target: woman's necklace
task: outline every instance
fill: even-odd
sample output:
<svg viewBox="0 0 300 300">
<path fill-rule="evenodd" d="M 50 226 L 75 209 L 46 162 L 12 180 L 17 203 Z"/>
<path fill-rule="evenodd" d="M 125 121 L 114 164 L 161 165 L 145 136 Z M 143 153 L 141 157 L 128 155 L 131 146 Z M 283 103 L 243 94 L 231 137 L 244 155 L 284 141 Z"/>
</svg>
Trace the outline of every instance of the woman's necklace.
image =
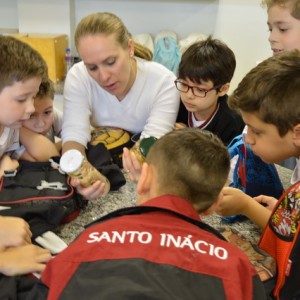
<svg viewBox="0 0 300 300">
<path fill-rule="evenodd" d="M 130 89 L 134 83 L 136 78 L 137 70 L 137 63 L 135 58 L 131 58 L 131 75 L 130 73 L 131 79 L 130 86 L 129 91 Z"/>
<path fill-rule="evenodd" d="M 129 78 L 127 86 L 122 97 L 117 97 L 119 101 L 122 101 L 126 96 L 132 87 L 135 81 L 137 72 L 137 63 L 135 59 L 136 58 L 131 58 L 131 62 Z"/>
</svg>

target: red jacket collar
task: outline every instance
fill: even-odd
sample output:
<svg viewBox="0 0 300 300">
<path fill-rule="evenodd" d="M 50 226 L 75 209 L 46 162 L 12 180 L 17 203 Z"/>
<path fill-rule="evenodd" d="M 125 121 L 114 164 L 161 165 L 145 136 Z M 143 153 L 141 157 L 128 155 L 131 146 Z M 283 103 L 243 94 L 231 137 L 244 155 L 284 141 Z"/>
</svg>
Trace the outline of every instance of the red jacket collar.
<svg viewBox="0 0 300 300">
<path fill-rule="evenodd" d="M 200 218 L 198 214 L 192 205 L 192 204 L 185 200 L 179 197 L 172 195 L 166 194 L 168 195 L 163 195 L 149 200 L 142 204 L 140 205 L 143 206 L 149 206 L 165 208 L 184 215 L 199 221 L 201 219 Z"/>
</svg>

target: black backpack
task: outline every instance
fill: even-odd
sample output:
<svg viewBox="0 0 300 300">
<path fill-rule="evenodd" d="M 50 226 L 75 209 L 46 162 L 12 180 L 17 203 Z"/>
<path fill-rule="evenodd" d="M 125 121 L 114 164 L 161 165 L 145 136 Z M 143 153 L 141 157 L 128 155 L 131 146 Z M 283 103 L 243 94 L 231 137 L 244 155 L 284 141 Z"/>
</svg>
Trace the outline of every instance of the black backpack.
<svg viewBox="0 0 300 300">
<path fill-rule="evenodd" d="M 0 215 L 21 216 L 25 215 L 28 216 L 38 211 L 40 216 L 42 211 L 51 211 L 47 207 L 51 206 L 51 209 L 59 210 L 63 210 L 63 215 L 61 220 L 56 220 L 55 223 L 66 223 L 75 219 L 79 213 L 81 209 L 87 205 L 88 201 L 83 199 L 82 197 L 70 183 L 71 177 L 59 171 L 59 163 L 60 157 L 53 157 L 50 161 L 42 162 L 37 162 L 19 161 L 19 167 L 15 170 L 6 172 L 0 181 L 0 206 L 6 206 L 9 210 L 0 211 Z M 95 146 L 90 146 L 87 151 L 88 160 L 110 181 L 111 190 L 116 190 L 126 183 L 125 178 L 120 168 L 112 162 L 111 156 L 105 145 L 101 143 Z M 30 221 L 30 216 L 25 220 Z"/>
<path fill-rule="evenodd" d="M 0 182 L 0 205 L 10 207 L 10 215 L 14 215 L 14 209 L 18 209 L 18 213 L 23 207 L 27 211 L 34 207 L 49 204 L 60 206 L 64 208 L 64 216 L 61 222 L 64 223 L 71 221 L 77 216 L 81 208 L 85 206 L 87 202 L 82 198 L 70 184 L 70 177 L 59 172 L 57 162 L 59 161 L 59 157 L 54 157 L 51 161 L 41 162 L 37 162 L 19 161 L 19 166 L 16 170 L 7 172 L 6 171 Z"/>
</svg>

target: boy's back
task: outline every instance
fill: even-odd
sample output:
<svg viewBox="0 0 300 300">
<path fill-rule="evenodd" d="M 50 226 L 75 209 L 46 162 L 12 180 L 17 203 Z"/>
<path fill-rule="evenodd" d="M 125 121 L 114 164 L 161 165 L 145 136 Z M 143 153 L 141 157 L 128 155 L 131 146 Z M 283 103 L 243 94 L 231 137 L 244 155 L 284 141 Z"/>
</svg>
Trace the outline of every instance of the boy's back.
<svg viewBox="0 0 300 300">
<path fill-rule="evenodd" d="M 219 234 L 199 220 L 199 214 L 212 211 L 220 198 L 220 192 L 226 181 L 229 169 L 229 156 L 226 148 L 218 138 L 209 132 L 192 129 L 172 131 L 156 141 L 148 153 L 137 184 L 138 206 L 114 212 L 87 228 L 76 241 L 49 263 L 42 277 L 44 283 L 33 297 L 39 299 L 49 293 L 49 299 L 72 299 L 80 297 L 103 299 L 191 299 L 265 299 L 264 290 L 257 274 L 245 254 L 222 239 Z"/>
</svg>

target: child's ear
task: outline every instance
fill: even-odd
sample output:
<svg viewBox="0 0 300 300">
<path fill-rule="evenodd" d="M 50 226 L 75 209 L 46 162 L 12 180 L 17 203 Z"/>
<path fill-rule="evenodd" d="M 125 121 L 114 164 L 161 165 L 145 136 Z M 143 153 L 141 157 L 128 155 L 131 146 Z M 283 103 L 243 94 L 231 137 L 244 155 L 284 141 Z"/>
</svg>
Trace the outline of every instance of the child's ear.
<svg viewBox="0 0 300 300">
<path fill-rule="evenodd" d="M 227 84 L 222 85 L 219 89 L 218 95 L 220 96 L 224 96 L 228 91 L 230 87 L 230 83 L 225 83 Z"/>
<path fill-rule="evenodd" d="M 293 139 L 295 144 L 300 147 L 300 124 L 297 124 L 297 125 L 293 127 Z"/>
<path fill-rule="evenodd" d="M 140 195 L 144 194 L 149 191 L 149 190 L 151 183 L 151 172 L 150 168 L 148 164 L 144 162 L 142 166 L 141 173 L 139 179 L 137 183 L 137 193 Z"/>
</svg>

